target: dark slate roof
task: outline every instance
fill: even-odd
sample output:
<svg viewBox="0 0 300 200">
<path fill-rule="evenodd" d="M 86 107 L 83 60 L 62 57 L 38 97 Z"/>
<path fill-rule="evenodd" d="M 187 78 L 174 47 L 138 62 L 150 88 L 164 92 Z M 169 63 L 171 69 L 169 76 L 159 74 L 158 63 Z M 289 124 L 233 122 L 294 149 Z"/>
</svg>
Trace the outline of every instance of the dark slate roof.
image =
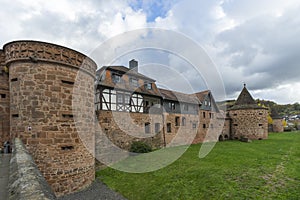
<svg viewBox="0 0 300 200">
<path fill-rule="evenodd" d="M 147 80 L 151 82 L 155 82 L 155 80 L 151 79 L 151 78 L 144 75 L 135 71 L 135 70 L 127 68 L 128 67 L 120 66 L 104 66 L 104 68 L 109 69 L 113 71 L 121 72 L 121 74 L 125 74 L 125 73 L 133 76 L 143 78 L 141 79 Z"/>
<path fill-rule="evenodd" d="M 249 92 L 246 87 L 246 84 L 244 84 L 244 88 L 242 90 L 235 103 L 230 109 L 230 110 L 241 109 L 267 109 L 265 108 L 258 106 L 256 102 L 253 98 Z"/>
<path fill-rule="evenodd" d="M 134 70 L 130 70 L 130 69 L 123 66 L 104 66 L 96 72 L 96 76 L 100 77 L 99 78 L 97 83 L 99 88 L 99 86 L 105 87 L 114 88 L 121 90 L 132 92 L 136 92 L 136 93 L 149 95 L 159 97 L 161 98 L 160 92 L 158 90 L 155 83 L 155 80 L 152 79 L 139 73 Z M 141 83 L 140 81 L 138 82 L 139 86 L 137 87 L 133 87 L 129 82 L 129 78 L 128 76 L 137 78 L 153 84 L 152 86 L 153 86 L 151 90 L 146 89 Z M 113 73 L 121 74 L 122 78 L 124 74 L 124 78 L 123 82 L 119 83 L 114 83 L 111 77 L 112 72 Z M 107 71 L 111 73 L 108 74 Z"/>
<path fill-rule="evenodd" d="M 203 103 L 203 101 L 204 101 L 206 96 L 210 93 L 210 90 L 207 90 L 193 94 L 194 95 L 198 98 L 201 103 Z"/>
<path fill-rule="evenodd" d="M 196 96 L 194 95 L 187 94 L 174 91 L 163 89 L 159 88 L 159 90 L 163 99 L 174 101 L 189 103 L 194 104 L 201 104 Z"/>
</svg>

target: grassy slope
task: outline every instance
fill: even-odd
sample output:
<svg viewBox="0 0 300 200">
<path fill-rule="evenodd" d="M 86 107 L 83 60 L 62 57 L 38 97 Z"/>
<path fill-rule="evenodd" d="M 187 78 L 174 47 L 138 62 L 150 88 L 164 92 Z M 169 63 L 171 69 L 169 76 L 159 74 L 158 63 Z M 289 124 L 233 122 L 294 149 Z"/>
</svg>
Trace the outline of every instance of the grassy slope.
<svg viewBox="0 0 300 200">
<path fill-rule="evenodd" d="M 217 143 L 214 149 L 208 156 L 203 159 L 199 159 L 198 156 L 200 145 L 192 145 L 182 157 L 172 164 L 160 170 L 151 173 L 135 174 L 126 173 L 107 168 L 104 170 L 97 172 L 97 176 L 109 186 L 129 199 L 300 199 L 300 132 L 294 133 L 270 134 L 268 140 L 254 141 L 251 143 L 243 143 L 236 141 L 229 141 Z"/>
</svg>

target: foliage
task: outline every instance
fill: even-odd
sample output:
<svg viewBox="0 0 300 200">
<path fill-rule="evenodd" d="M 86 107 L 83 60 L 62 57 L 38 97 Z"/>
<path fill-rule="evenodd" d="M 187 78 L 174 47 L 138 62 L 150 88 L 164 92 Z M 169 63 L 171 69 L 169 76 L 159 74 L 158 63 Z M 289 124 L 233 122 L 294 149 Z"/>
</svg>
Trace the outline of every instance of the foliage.
<svg viewBox="0 0 300 200">
<path fill-rule="evenodd" d="M 168 166 L 157 171 L 146 173 L 135 174 L 118 171 L 110 168 L 96 172 L 97 176 L 103 180 L 107 185 L 123 195 L 126 199 L 234 199 L 299 199 L 300 195 L 300 147 L 300 132 L 294 132 L 292 133 L 272 133 L 267 140 L 254 141 L 251 143 L 242 143 L 238 141 L 234 141 L 218 142 L 211 152 L 205 158 L 201 159 L 198 157 L 200 145 L 191 145 L 180 159 Z M 174 148 L 167 148 L 163 151 L 169 151 Z M 132 158 L 148 155 L 146 153 Z"/>
<path fill-rule="evenodd" d="M 283 120 L 282 122 L 284 128 L 285 127 L 288 125 L 286 121 L 287 120 Z"/>
<path fill-rule="evenodd" d="M 267 117 L 268 121 L 268 124 L 273 124 L 273 120 L 271 116 L 270 115 L 269 113 Z"/>
<path fill-rule="evenodd" d="M 152 150 L 151 146 L 143 142 L 139 141 L 135 141 L 133 142 L 132 143 L 130 148 L 130 152 L 139 153 L 147 153 L 152 151 Z"/>
</svg>

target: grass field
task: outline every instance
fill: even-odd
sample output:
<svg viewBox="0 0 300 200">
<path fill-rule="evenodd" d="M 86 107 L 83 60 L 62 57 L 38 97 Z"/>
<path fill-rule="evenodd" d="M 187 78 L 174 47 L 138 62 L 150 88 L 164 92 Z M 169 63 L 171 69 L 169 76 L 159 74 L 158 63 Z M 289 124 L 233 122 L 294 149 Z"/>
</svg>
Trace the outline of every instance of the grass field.
<svg viewBox="0 0 300 200">
<path fill-rule="evenodd" d="M 199 159 L 198 154 L 201 145 L 191 145 L 180 159 L 168 166 L 159 170 L 149 173 L 135 174 L 122 172 L 108 168 L 97 172 L 97 177 L 113 189 L 129 199 L 139 199 L 143 200 L 150 199 L 231 199 L 300 199 L 300 132 L 294 132 L 292 133 L 277 133 L 269 134 L 269 140 L 254 141 L 251 143 L 244 143 L 237 141 L 227 141 L 217 143 L 213 150 L 204 159 Z"/>
</svg>

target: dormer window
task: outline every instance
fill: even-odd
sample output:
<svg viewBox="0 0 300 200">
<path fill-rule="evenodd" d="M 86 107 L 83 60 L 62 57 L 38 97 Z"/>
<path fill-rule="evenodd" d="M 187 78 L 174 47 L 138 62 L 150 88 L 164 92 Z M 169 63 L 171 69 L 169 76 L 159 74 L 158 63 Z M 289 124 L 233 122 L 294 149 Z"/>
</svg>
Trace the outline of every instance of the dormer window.
<svg viewBox="0 0 300 200">
<path fill-rule="evenodd" d="M 145 83 L 145 87 L 147 90 L 151 90 L 152 88 L 152 83 Z"/>
<path fill-rule="evenodd" d="M 138 87 L 138 80 L 134 78 L 130 78 L 130 85 L 134 87 Z"/>
<path fill-rule="evenodd" d="M 120 83 L 121 81 L 121 75 L 117 74 L 112 74 L 112 79 L 114 83 Z"/>
<path fill-rule="evenodd" d="M 168 106 L 170 110 L 175 110 L 175 103 L 173 102 L 169 102 Z"/>
<path fill-rule="evenodd" d="M 206 107 L 208 104 L 207 100 L 206 99 L 204 103 Z"/>
</svg>

